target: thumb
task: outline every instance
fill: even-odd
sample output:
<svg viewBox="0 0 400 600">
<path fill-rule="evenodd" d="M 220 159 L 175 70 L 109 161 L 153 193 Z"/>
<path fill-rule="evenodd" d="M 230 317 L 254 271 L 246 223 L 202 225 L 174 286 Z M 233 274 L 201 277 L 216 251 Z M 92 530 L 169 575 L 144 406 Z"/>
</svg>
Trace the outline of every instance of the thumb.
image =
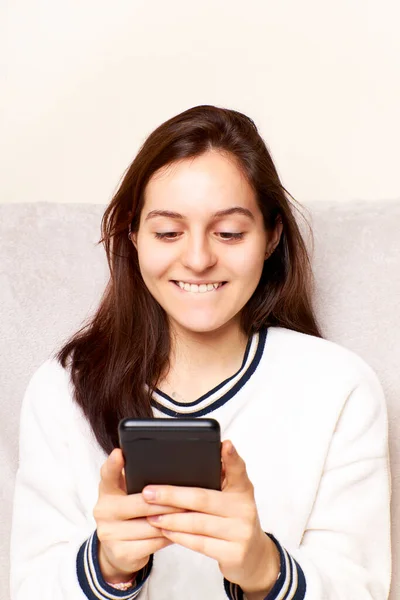
<svg viewBox="0 0 400 600">
<path fill-rule="evenodd" d="M 124 468 L 125 461 L 122 452 L 121 448 L 114 448 L 102 466 L 101 471 L 101 488 L 104 493 L 126 493 L 126 488 Z"/>
<path fill-rule="evenodd" d="M 230 440 L 225 440 L 222 445 L 221 455 L 225 476 L 223 490 L 241 492 L 248 491 L 252 486 L 248 477 L 245 463 L 238 453 L 233 444 Z"/>
</svg>

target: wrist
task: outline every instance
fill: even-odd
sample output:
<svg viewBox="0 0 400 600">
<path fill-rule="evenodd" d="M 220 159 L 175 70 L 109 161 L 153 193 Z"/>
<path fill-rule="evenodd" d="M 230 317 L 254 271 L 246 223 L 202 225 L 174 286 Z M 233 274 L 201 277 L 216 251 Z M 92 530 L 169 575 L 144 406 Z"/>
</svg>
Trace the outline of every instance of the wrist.
<svg viewBox="0 0 400 600">
<path fill-rule="evenodd" d="M 133 585 L 137 575 L 137 571 L 133 573 L 129 574 L 119 574 L 108 576 L 103 575 L 103 580 L 110 585 L 119 584 L 124 584 L 129 583 Z"/>
<path fill-rule="evenodd" d="M 137 576 L 137 572 L 125 572 L 113 566 L 106 556 L 100 544 L 99 546 L 98 557 L 99 565 L 102 576 L 105 581 L 110 584 L 128 583 Z"/>
<path fill-rule="evenodd" d="M 243 593 L 245 594 L 247 600 L 263 600 L 271 591 L 280 575 L 280 570 L 281 566 L 280 561 L 280 553 L 275 543 L 270 538 L 266 536 L 267 545 L 266 546 L 266 556 L 264 560 L 259 561 L 259 566 L 258 573 L 254 573 L 251 584 L 249 581 L 248 585 L 242 586 Z"/>
</svg>

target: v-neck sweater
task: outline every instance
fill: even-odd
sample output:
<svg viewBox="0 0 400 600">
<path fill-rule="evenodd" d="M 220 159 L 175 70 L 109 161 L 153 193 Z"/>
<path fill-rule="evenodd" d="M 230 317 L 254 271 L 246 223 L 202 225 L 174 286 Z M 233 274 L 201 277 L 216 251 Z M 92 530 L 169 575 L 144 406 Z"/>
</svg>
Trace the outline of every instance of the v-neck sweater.
<svg viewBox="0 0 400 600">
<path fill-rule="evenodd" d="M 247 472 L 252 482 L 261 526 L 279 548 L 282 570 L 266 600 L 387 600 L 391 576 L 390 523 L 390 498 L 391 494 L 386 403 L 380 382 L 371 367 L 358 355 L 333 342 L 280 327 L 271 327 L 250 337 L 240 370 L 192 403 L 179 403 L 157 389 L 152 399 L 153 417 L 213 417 L 220 423 L 222 440 L 230 438 L 245 461 Z M 52 358 L 37 369 L 30 381 L 23 399 L 20 424 L 20 460 L 16 480 L 11 538 L 11 600 L 110 600 L 121 598 L 147 600 L 220 600 L 244 598 L 240 587 L 224 579 L 215 560 L 176 544 L 156 552 L 138 575 L 134 588 L 119 592 L 104 581 L 98 564 L 96 523 L 92 511 L 97 501 L 100 469 L 107 456 L 98 443 L 83 412 L 73 399 L 73 390 L 68 371 Z"/>
<path fill-rule="evenodd" d="M 222 406 L 237 394 L 250 378 L 256 369 L 261 359 L 265 344 L 267 333 L 267 329 L 252 335 L 247 343 L 240 369 L 235 374 L 221 382 L 211 390 L 196 400 L 191 402 L 183 403 L 173 399 L 167 394 L 158 389 L 156 389 L 153 395 L 152 404 L 156 416 L 169 417 L 179 417 L 194 418 L 207 415 Z"/>
</svg>

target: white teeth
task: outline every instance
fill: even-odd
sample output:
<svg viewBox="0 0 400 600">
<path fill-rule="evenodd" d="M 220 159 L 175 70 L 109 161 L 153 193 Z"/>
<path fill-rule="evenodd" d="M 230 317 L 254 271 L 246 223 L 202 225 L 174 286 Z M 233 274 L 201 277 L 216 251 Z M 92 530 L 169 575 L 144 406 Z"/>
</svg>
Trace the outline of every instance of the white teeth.
<svg viewBox="0 0 400 600">
<path fill-rule="evenodd" d="M 220 287 L 223 283 L 201 284 L 199 285 L 186 283 L 182 281 L 178 281 L 176 282 L 182 290 L 189 291 L 193 293 L 203 293 L 215 290 Z"/>
</svg>

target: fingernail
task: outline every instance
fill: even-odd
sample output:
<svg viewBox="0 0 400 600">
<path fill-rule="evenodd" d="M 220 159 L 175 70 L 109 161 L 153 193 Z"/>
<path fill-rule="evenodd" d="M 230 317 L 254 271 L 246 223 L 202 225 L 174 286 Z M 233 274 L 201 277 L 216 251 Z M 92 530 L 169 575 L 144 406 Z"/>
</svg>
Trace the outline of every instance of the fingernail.
<svg viewBox="0 0 400 600">
<path fill-rule="evenodd" d="M 148 488 L 143 490 L 143 495 L 146 500 L 155 500 L 156 498 L 156 492 L 155 490 L 151 488 Z"/>
<path fill-rule="evenodd" d="M 236 451 L 234 446 L 231 442 L 231 445 L 228 451 L 228 454 L 233 455 Z"/>
<path fill-rule="evenodd" d="M 155 516 L 149 516 L 148 519 L 150 521 L 156 523 L 161 521 L 161 516 L 157 515 L 153 515 Z"/>
</svg>

